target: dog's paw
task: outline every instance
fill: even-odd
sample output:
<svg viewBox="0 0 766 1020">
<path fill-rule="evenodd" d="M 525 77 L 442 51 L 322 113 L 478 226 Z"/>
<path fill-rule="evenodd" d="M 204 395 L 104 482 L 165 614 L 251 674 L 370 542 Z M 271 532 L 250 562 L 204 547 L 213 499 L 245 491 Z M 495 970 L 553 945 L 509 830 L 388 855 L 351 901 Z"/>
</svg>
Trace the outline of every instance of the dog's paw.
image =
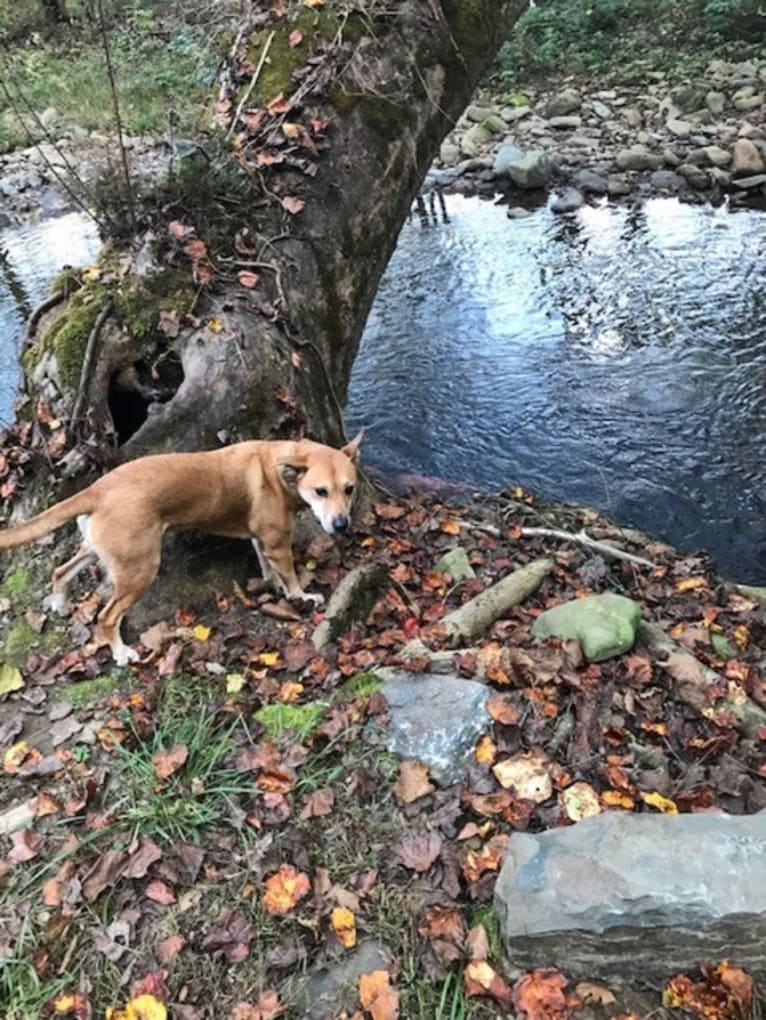
<svg viewBox="0 0 766 1020">
<path fill-rule="evenodd" d="M 140 659 L 139 653 L 129 646 L 123 645 L 113 650 L 113 657 L 116 665 L 121 666 L 125 666 Z"/>
<path fill-rule="evenodd" d="M 61 593 L 52 593 L 43 599 L 42 604 L 43 609 L 53 612 L 59 615 L 68 615 L 70 606 L 65 595 Z"/>
</svg>

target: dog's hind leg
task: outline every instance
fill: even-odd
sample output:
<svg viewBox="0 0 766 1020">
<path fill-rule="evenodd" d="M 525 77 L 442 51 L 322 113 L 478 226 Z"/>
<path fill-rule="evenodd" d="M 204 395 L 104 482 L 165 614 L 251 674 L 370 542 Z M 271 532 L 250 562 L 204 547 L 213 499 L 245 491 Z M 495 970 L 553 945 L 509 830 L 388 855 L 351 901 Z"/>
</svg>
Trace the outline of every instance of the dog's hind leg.
<svg viewBox="0 0 766 1020">
<path fill-rule="evenodd" d="M 114 588 L 112 597 L 97 617 L 101 639 L 110 646 L 115 662 L 119 665 L 124 665 L 138 658 L 138 653 L 123 642 L 120 630 L 123 616 L 141 597 L 152 583 L 159 569 L 161 554 L 162 528 L 146 527 L 140 535 L 125 534 L 103 522 L 100 533 L 93 533 L 93 543 L 99 557 L 106 567 Z M 119 549 L 114 548 L 114 539 L 104 538 L 109 535 L 119 534 Z"/>
<path fill-rule="evenodd" d="M 68 586 L 72 579 L 83 569 L 97 558 L 96 553 L 92 550 L 87 542 L 83 542 L 71 559 L 57 567 L 53 572 L 52 579 L 52 594 L 44 602 L 44 606 L 64 615 L 68 611 L 67 594 Z"/>
</svg>

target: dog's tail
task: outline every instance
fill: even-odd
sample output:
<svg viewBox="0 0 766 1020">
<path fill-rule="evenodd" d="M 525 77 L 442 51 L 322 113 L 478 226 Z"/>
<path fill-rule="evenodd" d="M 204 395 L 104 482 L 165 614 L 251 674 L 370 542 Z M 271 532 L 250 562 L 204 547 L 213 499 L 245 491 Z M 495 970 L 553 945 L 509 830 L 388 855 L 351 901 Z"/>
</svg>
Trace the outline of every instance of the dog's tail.
<svg viewBox="0 0 766 1020">
<path fill-rule="evenodd" d="M 61 502 L 24 523 L 0 532 L 0 549 L 13 548 L 34 541 L 47 535 L 68 521 L 81 514 L 89 514 L 93 511 L 95 500 L 90 487 Z"/>
</svg>

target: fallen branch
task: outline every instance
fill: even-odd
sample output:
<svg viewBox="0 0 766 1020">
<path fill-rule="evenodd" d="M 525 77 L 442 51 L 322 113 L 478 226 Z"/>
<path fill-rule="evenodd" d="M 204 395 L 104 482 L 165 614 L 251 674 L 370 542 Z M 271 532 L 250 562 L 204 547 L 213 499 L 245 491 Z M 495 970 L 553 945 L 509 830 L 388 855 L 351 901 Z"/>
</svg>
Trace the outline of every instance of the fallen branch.
<svg viewBox="0 0 766 1020">
<path fill-rule="evenodd" d="M 538 588 L 553 566 L 553 560 L 548 557 L 534 561 L 520 568 L 483 591 L 461 607 L 447 614 L 442 621 L 448 636 L 454 644 L 465 638 L 473 638 L 483 633 L 501 616 L 510 608 L 521 603 Z"/>
<path fill-rule="evenodd" d="M 102 328 L 112 309 L 112 300 L 108 299 L 99 313 L 88 338 L 82 365 L 77 395 L 74 404 L 70 421 L 74 423 L 78 420 L 84 401 L 96 344 Z"/>
<path fill-rule="evenodd" d="M 626 552 L 608 543 L 591 538 L 583 529 L 576 533 L 570 533 L 556 529 L 537 527 L 525 527 L 521 529 L 521 534 L 526 537 L 550 537 L 557 538 L 563 541 L 575 542 L 593 550 L 616 559 L 651 568 L 658 566 L 653 562 Z"/>
<path fill-rule="evenodd" d="M 665 656 L 658 661 L 662 668 L 673 680 L 676 692 L 681 700 L 705 717 L 709 717 L 717 712 L 727 712 L 738 719 L 744 732 L 751 737 L 766 725 L 766 711 L 755 702 L 740 688 L 700 661 L 682 645 L 672 639 L 657 624 L 642 622 L 638 630 L 638 639 L 651 651 Z M 711 698 L 708 692 L 711 686 L 719 690 L 727 686 L 732 693 L 730 697 Z"/>
<path fill-rule="evenodd" d="M 34 308 L 28 319 L 23 340 L 23 346 L 26 347 L 33 341 L 37 327 L 42 316 L 55 307 L 64 300 L 66 295 L 64 291 L 57 291 L 49 296 Z"/>
<path fill-rule="evenodd" d="M 260 76 L 263 67 L 266 61 L 272 43 L 275 35 L 273 30 L 268 37 L 265 44 L 258 63 L 246 90 L 238 106 L 227 133 L 227 140 L 234 130 L 242 112 L 251 95 L 254 88 Z"/>
<path fill-rule="evenodd" d="M 354 622 L 365 619 L 381 592 L 387 581 L 387 569 L 380 564 L 374 563 L 355 567 L 345 575 L 333 593 L 328 603 L 324 620 L 315 628 L 312 638 L 315 649 L 321 650 Z"/>
</svg>

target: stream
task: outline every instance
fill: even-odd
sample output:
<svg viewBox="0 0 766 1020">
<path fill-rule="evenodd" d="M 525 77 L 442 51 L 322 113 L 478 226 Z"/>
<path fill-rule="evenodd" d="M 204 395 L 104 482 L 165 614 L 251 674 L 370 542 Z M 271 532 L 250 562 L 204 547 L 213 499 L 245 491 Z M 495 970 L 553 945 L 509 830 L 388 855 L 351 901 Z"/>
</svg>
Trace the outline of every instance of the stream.
<svg viewBox="0 0 766 1020">
<path fill-rule="evenodd" d="M 742 581 L 766 584 L 766 326 L 766 213 L 684 205 L 672 199 L 653 199 L 638 207 L 586 206 L 571 216 L 557 217 L 544 207 L 521 219 L 507 218 L 505 208 L 478 198 L 448 196 L 445 215 L 427 220 L 414 217 L 404 228 L 368 322 L 350 384 L 347 409 L 349 431 L 365 426 L 365 458 L 380 469 L 469 482 L 482 490 L 522 485 L 552 500 L 590 504 L 687 550 L 706 549 L 724 575 Z M 0 417 L 9 420 L 18 374 L 15 358 L 27 309 L 45 295 L 50 279 L 63 263 L 86 263 L 96 251 L 96 232 L 83 216 L 73 215 L 0 232 L 0 310 L 4 327 L 4 356 L 0 361 Z"/>
</svg>

